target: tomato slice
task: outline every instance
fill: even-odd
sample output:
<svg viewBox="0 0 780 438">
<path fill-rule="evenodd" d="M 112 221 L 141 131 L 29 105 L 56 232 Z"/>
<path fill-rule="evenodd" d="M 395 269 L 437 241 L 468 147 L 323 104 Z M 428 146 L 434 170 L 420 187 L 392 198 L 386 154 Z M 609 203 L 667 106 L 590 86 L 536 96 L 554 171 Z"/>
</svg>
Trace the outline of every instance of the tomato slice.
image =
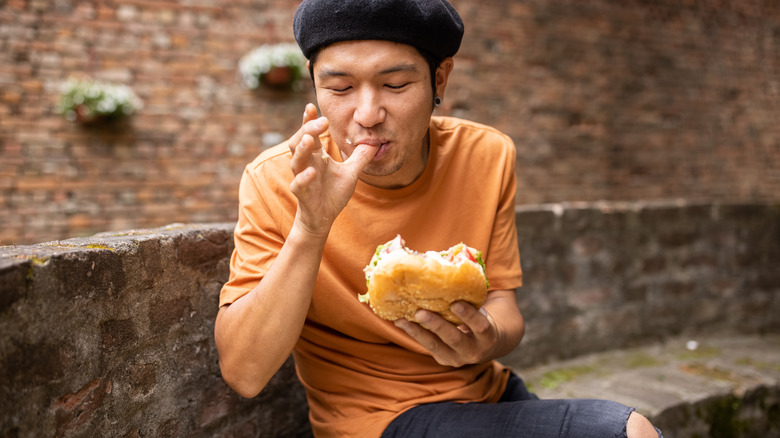
<svg viewBox="0 0 780 438">
<path fill-rule="evenodd" d="M 477 262 L 476 258 L 472 255 L 470 250 L 468 248 L 464 247 L 463 251 L 467 256 L 470 261 L 477 263 Z"/>
</svg>

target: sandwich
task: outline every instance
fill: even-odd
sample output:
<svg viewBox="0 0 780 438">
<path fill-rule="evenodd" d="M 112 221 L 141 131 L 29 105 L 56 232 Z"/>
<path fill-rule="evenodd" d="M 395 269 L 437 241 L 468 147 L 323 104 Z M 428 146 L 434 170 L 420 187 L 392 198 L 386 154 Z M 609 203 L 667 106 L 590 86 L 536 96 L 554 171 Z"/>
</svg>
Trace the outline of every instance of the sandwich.
<svg viewBox="0 0 780 438">
<path fill-rule="evenodd" d="M 420 253 L 407 248 L 404 239 L 399 235 L 386 243 L 378 246 L 370 262 L 364 269 L 368 292 L 358 296 L 360 301 L 368 304 L 375 314 L 386 320 L 395 320 L 400 318 L 415 321 L 414 314 L 421 308 L 437 313 L 452 323 L 458 325 L 463 322 L 450 310 L 450 305 L 455 301 L 466 301 L 478 309 L 484 304 L 489 284 L 486 275 L 486 268 L 480 251 L 460 243 L 444 251 L 429 251 Z"/>
</svg>

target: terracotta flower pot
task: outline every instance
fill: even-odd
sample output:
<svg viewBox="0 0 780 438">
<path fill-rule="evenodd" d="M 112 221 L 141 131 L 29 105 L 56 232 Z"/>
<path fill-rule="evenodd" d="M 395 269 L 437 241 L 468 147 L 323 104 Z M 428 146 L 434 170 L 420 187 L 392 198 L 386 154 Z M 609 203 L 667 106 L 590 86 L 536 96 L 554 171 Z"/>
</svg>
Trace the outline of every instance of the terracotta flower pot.
<svg viewBox="0 0 780 438">
<path fill-rule="evenodd" d="M 280 67 L 274 67 L 266 73 L 262 75 L 261 79 L 264 84 L 269 87 L 278 89 L 289 88 L 292 83 L 293 77 L 292 67 L 282 66 Z"/>
<path fill-rule="evenodd" d="M 100 119 L 100 115 L 90 111 L 85 105 L 79 105 L 75 107 L 76 120 L 79 124 L 86 125 L 94 124 Z"/>
</svg>

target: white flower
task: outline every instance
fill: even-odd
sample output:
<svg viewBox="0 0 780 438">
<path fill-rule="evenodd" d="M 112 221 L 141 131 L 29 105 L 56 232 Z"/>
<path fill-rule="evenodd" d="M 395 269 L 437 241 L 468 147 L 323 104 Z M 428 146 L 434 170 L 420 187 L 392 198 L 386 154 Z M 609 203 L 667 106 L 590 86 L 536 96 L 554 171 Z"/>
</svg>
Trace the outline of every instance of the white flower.
<svg viewBox="0 0 780 438">
<path fill-rule="evenodd" d="M 297 79 L 306 74 L 306 60 L 296 43 L 280 43 L 278 44 L 266 44 L 254 49 L 242 57 L 239 62 L 239 71 L 246 86 L 251 89 L 256 89 L 260 84 L 260 79 L 263 74 L 268 73 L 273 67 L 290 67 L 294 69 L 294 79 Z"/>
<path fill-rule="evenodd" d="M 142 102 L 129 87 L 97 81 L 87 78 L 80 80 L 71 77 L 61 85 L 61 96 L 58 111 L 64 115 L 68 120 L 75 120 L 78 113 L 89 115 L 93 114 L 107 116 L 130 115 L 143 106 Z"/>
</svg>

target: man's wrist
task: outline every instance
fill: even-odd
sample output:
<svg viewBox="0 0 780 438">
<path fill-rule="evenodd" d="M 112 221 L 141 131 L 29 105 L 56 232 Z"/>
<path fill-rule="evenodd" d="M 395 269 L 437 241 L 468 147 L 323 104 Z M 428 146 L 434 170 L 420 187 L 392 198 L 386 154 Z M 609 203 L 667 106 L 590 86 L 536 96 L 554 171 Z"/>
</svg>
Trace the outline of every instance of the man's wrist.
<svg viewBox="0 0 780 438">
<path fill-rule="evenodd" d="M 333 224 L 325 221 L 319 224 L 312 225 L 305 223 L 297 214 L 292 226 L 288 239 L 301 239 L 306 245 L 313 244 L 321 244 L 323 247 L 329 235 L 332 225 Z"/>
</svg>

